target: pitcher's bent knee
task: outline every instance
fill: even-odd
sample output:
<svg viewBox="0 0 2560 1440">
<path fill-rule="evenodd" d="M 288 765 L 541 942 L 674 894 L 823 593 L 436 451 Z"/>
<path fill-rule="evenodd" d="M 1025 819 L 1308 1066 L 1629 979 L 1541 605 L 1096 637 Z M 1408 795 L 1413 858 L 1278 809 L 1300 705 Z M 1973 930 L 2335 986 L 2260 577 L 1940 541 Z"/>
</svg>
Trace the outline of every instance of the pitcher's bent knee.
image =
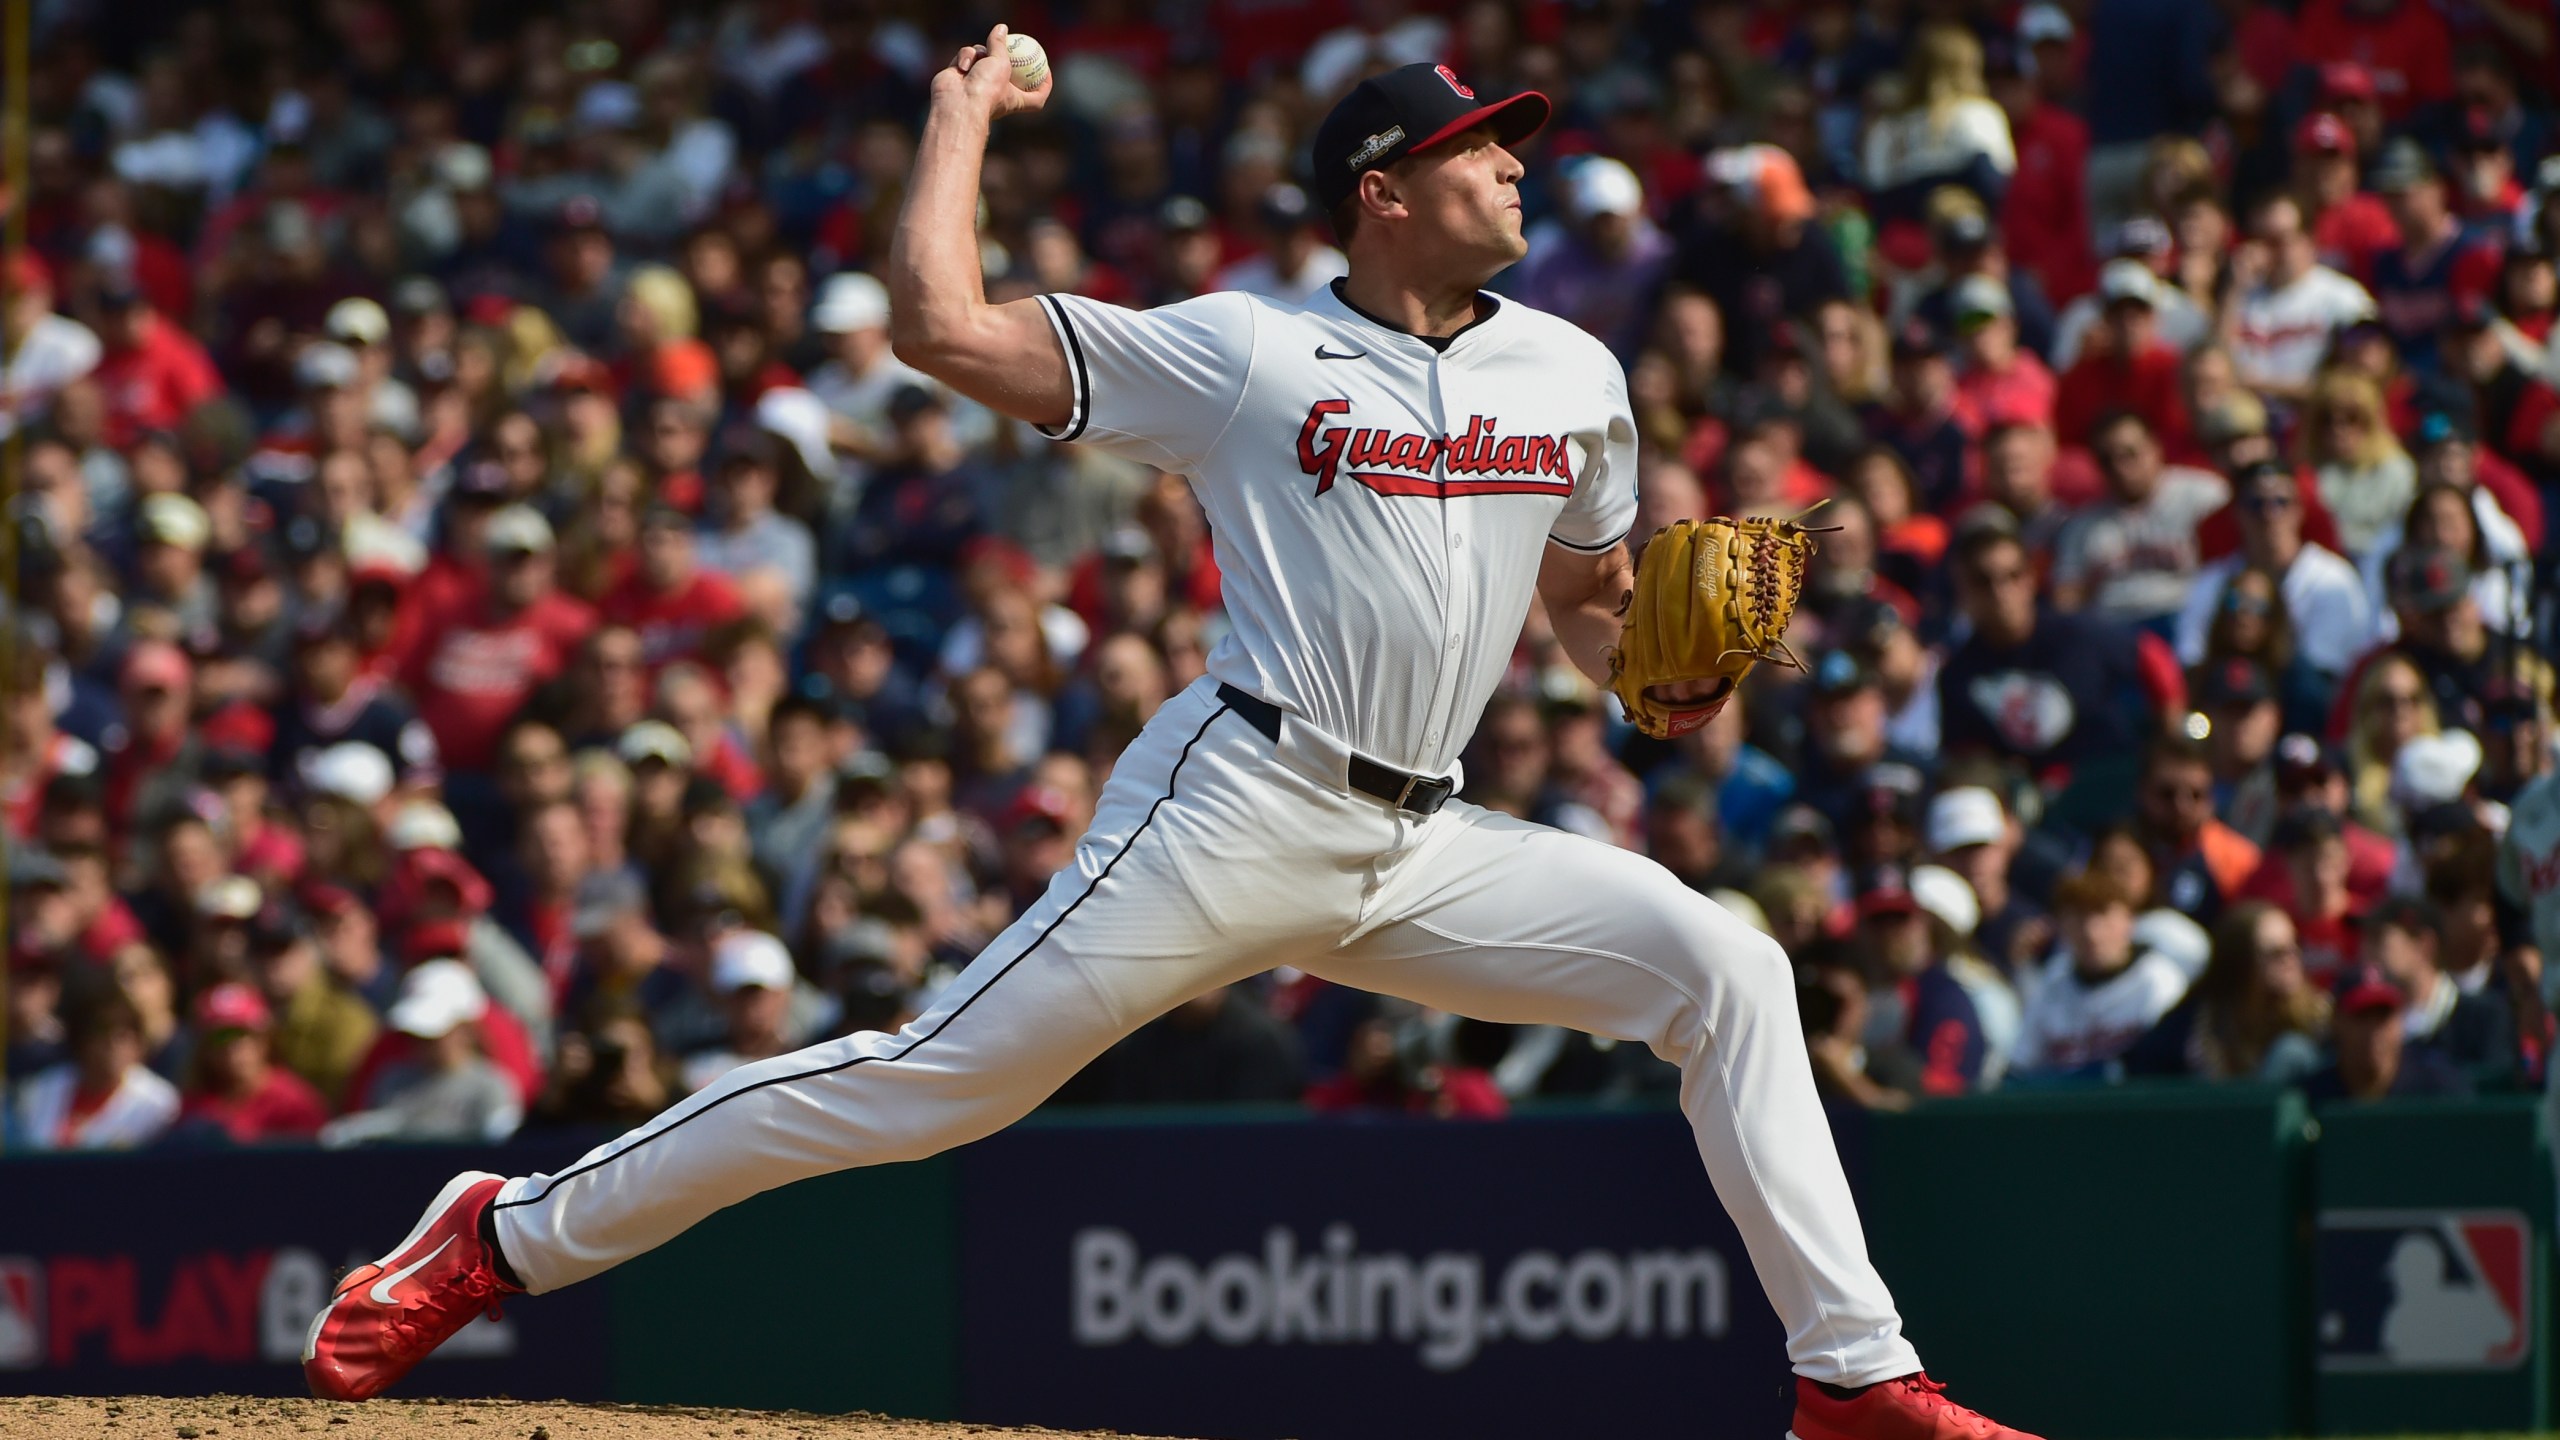
<svg viewBox="0 0 2560 1440">
<path fill-rule="evenodd" d="M 1789 955 L 1774 939 L 1703 896 L 1685 892 L 1668 928 L 1670 942 L 1661 961 L 1678 966 L 1675 978 L 1685 990 L 1714 1004 L 1717 997 L 1729 995 L 1751 1004 L 1777 995 L 1793 1000 L 1795 971 Z"/>
<path fill-rule="evenodd" d="M 1774 938 L 1744 924 L 1728 941 L 1732 952 L 1727 960 L 1727 982 L 1739 995 L 1756 1004 L 1782 1002 L 1792 1012 L 1796 987 L 1794 964 L 1787 952 Z"/>
</svg>

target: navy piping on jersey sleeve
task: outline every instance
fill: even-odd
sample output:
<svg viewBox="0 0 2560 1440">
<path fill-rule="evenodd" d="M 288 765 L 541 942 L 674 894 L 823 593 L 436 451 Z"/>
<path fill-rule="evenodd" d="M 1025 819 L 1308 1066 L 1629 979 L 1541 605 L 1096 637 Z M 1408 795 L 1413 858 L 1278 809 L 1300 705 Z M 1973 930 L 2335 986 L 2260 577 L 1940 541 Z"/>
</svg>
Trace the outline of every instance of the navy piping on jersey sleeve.
<svg viewBox="0 0 2560 1440">
<path fill-rule="evenodd" d="M 1036 297 L 1049 317 L 1059 337 L 1069 364 L 1072 394 L 1070 415 L 1065 425 L 1054 429 L 1047 426 L 1034 427 L 1050 438 L 1062 442 L 1073 442 L 1080 438 L 1091 418 L 1091 381 L 1081 342 L 1067 310 L 1054 296 L 1045 294 Z"/>
<path fill-rule="evenodd" d="M 1600 554 L 1608 551 L 1625 541 L 1632 532 L 1631 529 L 1610 540 L 1594 545 L 1586 545 L 1564 539 L 1551 533 L 1547 538 L 1550 542 L 1567 549 L 1586 554 Z"/>
</svg>

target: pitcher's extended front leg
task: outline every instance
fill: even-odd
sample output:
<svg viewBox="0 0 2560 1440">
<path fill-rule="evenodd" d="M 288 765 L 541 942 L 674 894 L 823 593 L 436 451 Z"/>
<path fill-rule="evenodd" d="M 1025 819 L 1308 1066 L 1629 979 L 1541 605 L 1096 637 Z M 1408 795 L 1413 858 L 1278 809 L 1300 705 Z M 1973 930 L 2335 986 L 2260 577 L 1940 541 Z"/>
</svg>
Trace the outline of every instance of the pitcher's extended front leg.
<svg viewBox="0 0 2560 1440">
<path fill-rule="evenodd" d="M 1448 831 L 1408 864 L 1416 890 L 1389 898 L 1387 923 L 1310 967 L 1330 979 L 1493 1022 L 1560 1025 L 1647 1046 L 1682 1068 L 1681 1101 L 1716 1191 L 1738 1227 L 1759 1278 L 1786 1329 L 1790 1357 L 1799 1375 L 1842 1386 L 1863 1385 L 1920 1370 L 1888 1290 L 1867 1257 L 1859 1218 L 1816 1090 L 1797 1012 L 1791 963 L 1775 942 L 1639 855 L 1471 806 L 1450 806 L 1433 824 Z"/>
</svg>

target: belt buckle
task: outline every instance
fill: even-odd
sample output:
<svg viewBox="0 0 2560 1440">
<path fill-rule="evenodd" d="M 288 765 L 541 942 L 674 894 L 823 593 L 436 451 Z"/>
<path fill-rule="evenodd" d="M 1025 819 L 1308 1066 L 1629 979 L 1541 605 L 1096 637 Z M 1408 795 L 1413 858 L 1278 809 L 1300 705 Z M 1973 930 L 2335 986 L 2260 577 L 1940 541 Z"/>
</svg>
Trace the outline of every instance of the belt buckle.
<svg viewBox="0 0 2560 1440">
<path fill-rule="evenodd" d="M 1404 784 L 1398 792 L 1393 803 L 1400 809 L 1409 809 L 1409 800 L 1413 793 L 1424 782 L 1424 777 L 1417 773 L 1408 773 Z"/>
</svg>

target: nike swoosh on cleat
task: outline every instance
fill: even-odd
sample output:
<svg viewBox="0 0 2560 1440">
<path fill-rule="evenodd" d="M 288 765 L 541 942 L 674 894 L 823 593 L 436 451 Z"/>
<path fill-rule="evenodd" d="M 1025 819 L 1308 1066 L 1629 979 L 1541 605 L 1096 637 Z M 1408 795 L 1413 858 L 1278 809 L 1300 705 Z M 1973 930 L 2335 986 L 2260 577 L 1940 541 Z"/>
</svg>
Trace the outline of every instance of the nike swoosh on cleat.
<svg viewBox="0 0 2560 1440">
<path fill-rule="evenodd" d="M 446 1240 L 435 1249 L 411 1264 L 386 1275 L 369 1290 L 368 1295 L 375 1303 L 388 1306 L 397 1303 L 392 1289 L 400 1282 L 408 1278 L 436 1258 L 456 1237 L 449 1235 Z"/>
<path fill-rule="evenodd" d="M 1320 343 L 1314 350 L 1315 357 L 1321 360 L 1354 360 L 1366 357 L 1367 352 L 1331 353 Z"/>
</svg>

